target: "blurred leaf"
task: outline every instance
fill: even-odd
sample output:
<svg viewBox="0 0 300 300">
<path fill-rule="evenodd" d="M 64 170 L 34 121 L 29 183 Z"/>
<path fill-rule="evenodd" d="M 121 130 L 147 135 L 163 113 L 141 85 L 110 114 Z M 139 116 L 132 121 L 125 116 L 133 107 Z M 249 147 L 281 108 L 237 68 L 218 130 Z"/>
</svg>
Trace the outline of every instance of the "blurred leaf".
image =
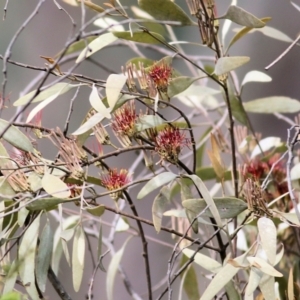
<svg viewBox="0 0 300 300">
<path fill-rule="evenodd" d="M 171 80 L 168 86 L 168 91 L 167 93 L 169 98 L 171 98 L 181 93 L 187 89 L 196 81 L 200 79 L 200 77 L 193 77 L 179 76 L 181 77 L 177 77 Z"/>
<path fill-rule="evenodd" d="M 100 205 L 92 208 L 86 208 L 86 211 L 93 215 L 98 217 L 102 216 L 105 211 L 105 207 L 104 205 Z"/>
<path fill-rule="evenodd" d="M 259 269 L 255 268 L 251 268 L 248 283 L 245 291 L 245 295 L 248 296 L 249 296 L 254 293 L 254 292 L 258 286 L 260 282 L 263 275 L 263 274 Z"/>
<path fill-rule="evenodd" d="M 250 263 L 252 267 L 255 267 L 264 273 L 271 276 L 278 277 L 282 277 L 283 275 L 283 274 L 279 272 L 272 266 L 263 259 L 259 257 L 247 257 L 247 259 Z"/>
<path fill-rule="evenodd" d="M 71 194 L 70 190 L 66 183 L 65 183 L 59 178 L 49 173 L 45 173 L 42 179 L 42 184 L 43 188 L 48 194 L 58 198 L 69 198 Z"/>
<path fill-rule="evenodd" d="M 261 245 L 266 254 L 269 261 L 271 265 L 275 264 L 276 257 L 277 241 L 277 231 L 275 226 L 272 220 L 266 217 L 260 217 L 257 223 L 259 235 L 260 235 L 260 239 Z"/>
<path fill-rule="evenodd" d="M 228 261 L 214 277 L 210 282 L 208 286 L 205 291 L 201 297 L 201 300 L 210 300 L 228 283 L 237 273 L 240 269 L 241 268 L 234 266 L 237 265 L 242 265 L 245 263 L 245 259 L 247 254 L 247 252 L 244 254 L 234 259 L 231 259 L 230 264 Z"/>
<path fill-rule="evenodd" d="M 18 253 L 19 261 L 19 274 L 23 284 L 25 287 L 27 292 L 32 299 L 40 299 L 36 288 L 35 281 L 35 262 L 37 243 L 38 234 L 41 214 L 39 214 L 24 233 L 23 238 L 20 245 Z"/>
<path fill-rule="evenodd" d="M 30 185 L 30 189 L 34 192 L 36 192 L 42 188 L 42 179 L 40 175 L 35 172 L 31 172 L 33 173 L 30 173 L 27 179 L 27 180 Z"/>
<path fill-rule="evenodd" d="M 65 82 L 61 82 L 55 84 L 50 87 L 43 90 L 37 95 L 31 103 L 34 103 L 42 101 L 51 97 L 53 97 L 53 95 L 56 95 L 56 97 L 63 94 L 67 92 L 73 88 L 77 87 L 81 84 L 75 84 L 73 85 Z M 19 106 L 27 104 L 29 100 L 33 98 L 37 91 L 35 90 L 23 96 L 14 102 L 13 106 Z"/>
<path fill-rule="evenodd" d="M 152 217 L 155 229 L 156 229 L 157 233 L 159 233 L 161 228 L 161 223 L 163 215 L 163 214 L 165 211 L 166 204 L 169 203 L 170 199 L 170 189 L 168 186 L 164 186 L 160 191 L 158 195 L 155 198 L 152 207 Z"/>
<path fill-rule="evenodd" d="M 222 264 L 221 264 L 215 260 L 199 252 L 194 256 L 194 262 L 206 270 L 213 273 L 218 273 L 222 268 Z M 195 253 L 195 251 L 187 248 L 186 248 L 181 251 L 189 258 L 191 258 Z"/>
<path fill-rule="evenodd" d="M 187 295 L 189 300 L 199 300 L 200 296 L 198 288 L 199 284 L 198 285 L 197 275 L 193 267 L 193 265 L 190 265 L 186 270 L 185 272 L 180 274 L 181 277 L 184 281 L 183 285 L 185 292 Z M 188 257 L 187 256 L 183 254 L 181 259 L 180 266 L 181 267 L 188 261 Z"/>
<path fill-rule="evenodd" d="M 33 152 L 34 150 L 33 146 L 28 137 L 21 132 L 18 128 L 12 125 L 11 125 L 5 133 L 2 138 L 10 144 L 18 149 L 28 152 Z M 0 120 L 0 132 L 1 134 L 10 123 L 5 120 L 1 119 Z"/>
<path fill-rule="evenodd" d="M 116 252 L 112 258 L 108 268 L 106 280 L 106 285 L 107 299 L 109 300 L 113 300 L 114 283 L 116 275 L 117 272 L 125 249 L 131 237 L 129 237 L 125 242 L 119 251 Z"/>
<path fill-rule="evenodd" d="M 93 41 L 93 40 L 97 38 L 97 36 L 91 36 L 86 38 L 73 43 L 73 44 L 70 45 L 67 50 L 64 54 L 65 56 L 82 50 L 86 47 L 86 45 Z M 54 58 L 57 58 L 61 56 L 63 52 L 64 51 L 61 51 L 57 54 L 56 54 Z"/>
<path fill-rule="evenodd" d="M 100 224 L 99 234 L 98 238 L 97 253 L 97 260 L 99 260 L 101 255 L 102 255 L 102 224 Z"/>
<path fill-rule="evenodd" d="M 149 66 L 153 65 L 154 61 L 150 59 L 142 57 L 136 57 L 131 59 L 126 62 L 126 66 L 130 64 L 132 64 L 136 66 L 137 70 L 140 70 L 140 64 L 141 64 L 145 67 L 143 68 L 151 67 Z"/>
<path fill-rule="evenodd" d="M 82 61 L 86 58 L 92 55 L 108 45 L 114 42 L 118 39 L 112 32 L 108 32 L 101 35 L 88 44 L 88 46 L 84 48 L 77 58 L 76 63 L 78 63 Z"/>
<path fill-rule="evenodd" d="M 275 281 L 274 277 L 270 276 L 265 274 L 262 278 L 262 279 L 259 285 L 261 291 L 264 297 L 264 300 L 272 300 L 276 299 L 275 288 Z"/>
<path fill-rule="evenodd" d="M 157 175 L 147 182 L 143 188 L 142 188 L 137 196 L 137 199 L 141 199 L 156 189 L 168 183 L 173 180 L 177 177 L 177 174 L 175 174 L 171 172 L 164 172 Z"/>
<path fill-rule="evenodd" d="M 167 123 L 167 121 L 162 119 L 160 116 L 156 115 L 140 115 L 135 125 L 137 131 L 142 131 L 150 128 L 154 128 L 156 127 Z"/>
<path fill-rule="evenodd" d="M 225 15 L 221 17 L 218 18 L 221 19 L 228 19 L 237 24 L 248 27 L 253 28 L 260 28 L 265 26 L 265 23 L 250 13 L 239 7 L 235 5 L 230 5 Z"/>
<path fill-rule="evenodd" d="M 213 198 L 216 208 L 219 214 L 222 219 L 227 219 L 235 217 L 245 210 L 247 209 L 247 205 L 244 201 L 237 198 L 229 197 L 220 197 L 218 198 Z M 183 207 L 194 212 L 195 212 L 196 215 L 200 214 L 207 206 L 207 202 L 203 199 L 189 199 L 182 202 Z M 203 216 L 213 217 L 213 215 L 211 211 L 210 210 L 206 210 L 202 215 Z"/>
<path fill-rule="evenodd" d="M 36 278 L 38 286 L 42 292 L 45 292 L 49 265 L 50 265 L 52 255 L 53 243 L 53 233 L 50 226 L 49 220 L 47 220 L 46 224 L 40 237 L 40 242 L 38 250 L 37 259 L 36 264 L 37 262 L 36 271 Z"/>
<path fill-rule="evenodd" d="M 22 300 L 21 295 L 19 293 L 15 292 L 10 292 L 8 293 L 3 293 L 3 296 L 1 296 L 0 300 Z"/>
<path fill-rule="evenodd" d="M 127 78 L 122 74 L 112 74 L 108 76 L 106 83 L 106 94 L 109 106 L 111 110 L 114 108 L 117 101 L 119 99 L 120 93 L 123 87 L 126 82 Z"/>
<path fill-rule="evenodd" d="M 3 195 L 12 196 L 16 194 L 15 192 L 9 183 L 8 184 L 7 178 L 3 177 L 5 176 L 0 176 L 0 193 Z"/>
<path fill-rule="evenodd" d="M 272 113 L 295 113 L 300 111 L 300 102 L 297 100 L 288 97 L 280 96 L 270 96 L 272 97 L 261 98 L 246 102 L 243 104 L 245 109 L 247 112 L 258 113 L 263 113 L 267 114 Z"/>
<path fill-rule="evenodd" d="M 122 25 L 120 25 L 118 21 L 112 18 L 108 17 L 100 17 L 100 18 L 93 22 L 94 25 L 99 27 L 105 29 L 110 32 L 115 30 L 117 31 L 121 31 L 125 30 L 124 26 Z"/>
<path fill-rule="evenodd" d="M 231 57 L 222 57 L 218 59 L 216 64 L 214 73 L 219 76 L 229 72 L 249 62 L 250 60 L 250 58 L 246 56 L 233 56 Z"/>
<path fill-rule="evenodd" d="M 251 154 L 251 159 L 252 159 L 256 156 L 262 154 L 261 151 L 266 152 L 270 150 L 270 149 L 274 147 L 278 147 L 281 143 L 281 141 L 280 137 L 268 137 L 259 141 L 260 147 L 257 144 L 254 148 Z"/>
<path fill-rule="evenodd" d="M 289 272 L 288 285 L 288 300 L 292 300 L 296 299 L 294 297 L 294 286 L 293 271 L 293 267 L 291 267 Z"/>
<path fill-rule="evenodd" d="M 292 39 L 284 33 L 280 31 L 279 30 L 269 26 L 266 26 L 263 28 L 253 30 L 253 32 L 260 32 L 266 36 L 283 42 L 292 43 L 293 41 L 293 39 Z"/>
<path fill-rule="evenodd" d="M 115 228 L 116 232 L 122 232 L 127 231 L 130 227 L 128 221 L 126 220 L 127 219 L 122 217 L 118 219 L 117 223 Z"/>
<path fill-rule="evenodd" d="M 249 72 L 245 75 L 245 76 L 242 82 L 241 86 L 243 86 L 248 83 L 251 82 L 268 82 L 272 81 L 272 78 L 268 75 L 260 71 L 254 70 Z"/>
<path fill-rule="evenodd" d="M 98 91 L 94 84 L 90 95 L 89 100 L 92 107 L 99 113 L 104 117 L 108 119 L 111 119 L 110 109 L 107 108 L 103 103 L 98 94 Z"/>
<path fill-rule="evenodd" d="M 253 29 L 252 27 L 243 27 L 243 28 L 237 31 L 237 32 L 231 40 L 228 45 L 226 50 L 225 53 L 227 53 L 231 46 L 240 39 L 248 33 L 254 30 Z M 259 20 L 265 23 L 269 22 L 272 19 L 269 17 L 264 17 L 266 18 L 262 18 Z M 263 27 L 264 28 L 268 26 Z"/>
<path fill-rule="evenodd" d="M 76 229 L 74 238 L 73 243 L 72 264 L 72 270 L 73 286 L 75 291 L 78 292 L 80 287 L 83 275 L 84 266 L 85 254 L 85 237 L 83 229 L 81 225 L 78 225 Z"/>
<path fill-rule="evenodd" d="M 8 158 L 10 158 L 10 156 L 7 151 L 6 149 L 0 141 L 0 168 L 4 168 L 9 166 L 12 165 L 12 161 Z"/>
<path fill-rule="evenodd" d="M 77 130 L 72 133 L 72 135 L 81 135 L 87 132 L 88 131 L 93 127 L 99 123 L 104 119 L 104 115 L 101 113 L 96 113 L 80 126 Z"/>
<path fill-rule="evenodd" d="M 94 11 L 99 12 L 97 13 L 102 13 L 106 10 L 100 6 L 95 4 L 90 1 L 92 0 L 85 1 L 87 0 L 79 0 L 79 2 L 83 2 L 86 6 Z"/>
<path fill-rule="evenodd" d="M 228 294 L 228 299 L 233 300 L 242 300 L 242 297 L 240 291 L 237 291 L 237 289 L 233 281 L 231 280 L 225 285 L 225 289 L 227 296 Z M 246 300 L 245 298 L 244 300 Z"/>
<path fill-rule="evenodd" d="M 196 175 L 186 175 L 184 176 L 188 177 L 193 180 L 193 181 L 195 185 L 199 190 L 203 197 L 206 203 L 209 207 L 209 209 L 218 226 L 221 227 L 222 227 L 222 223 L 219 212 L 208 190 L 202 180 Z"/>
<path fill-rule="evenodd" d="M 248 127 L 249 127 L 249 122 L 247 116 L 247 114 L 245 110 L 244 105 L 236 96 L 231 93 L 230 94 L 230 102 L 232 113 L 235 119 L 239 121 L 242 124 Z"/>
<path fill-rule="evenodd" d="M 127 40 L 140 43 L 151 44 L 160 44 L 165 41 L 164 37 L 159 34 L 154 32 L 150 32 L 150 34 L 146 32 L 134 32 L 132 36 L 130 31 L 121 31 L 119 32 L 115 31 L 111 33 L 118 38 Z"/>
<path fill-rule="evenodd" d="M 2 294 L 8 296 L 7 294 L 13 290 L 15 286 L 16 281 L 18 276 L 18 266 L 15 260 L 11 263 L 11 264 L 8 272 L 6 276 L 5 281 L 4 287 L 2 291 Z M 6 298 L 2 297 L 0 300 L 3 298 L 4 299 L 10 300 L 10 298 Z M 18 298 L 16 299 L 20 299 L 20 300 L 22 299 Z M 12 299 L 14 299 L 13 297 Z"/>
<path fill-rule="evenodd" d="M 56 209 L 58 204 L 70 202 L 73 202 L 80 199 L 80 197 L 72 198 L 71 199 L 59 198 L 52 197 L 50 198 L 44 198 L 38 199 L 31 203 L 27 205 L 26 204 L 26 209 L 28 209 L 30 211 L 39 211 L 44 210 L 49 211 L 53 209 Z"/>
<path fill-rule="evenodd" d="M 173 2 L 169 0 L 138 0 L 138 5 L 144 10 L 152 16 L 153 16 L 155 20 L 164 21 L 173 21 L 180 22 L 181 26 L 190 25 L 195 25 L 195 24 L 182 9 L 178 5 Z"/>
</svg>

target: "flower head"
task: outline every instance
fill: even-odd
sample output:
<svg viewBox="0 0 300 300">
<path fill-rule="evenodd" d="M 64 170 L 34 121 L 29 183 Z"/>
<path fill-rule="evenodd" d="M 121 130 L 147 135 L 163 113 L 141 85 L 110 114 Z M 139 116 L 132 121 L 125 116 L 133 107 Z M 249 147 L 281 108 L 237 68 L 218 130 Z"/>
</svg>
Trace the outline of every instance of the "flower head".
<svg viewBox="0 0 300 300">
<path fill-rule="evenodd" d="M 161 157 L 161 158 L 166 160 L 172 163 L 177 163 L 179 154 L 184 146 L 188 146 L 191 142 L 185 136 L 185 134 L 180 131 L 178 127 L 166 126 L 164 129 L 158 132 L 152 133 L 152 138 L 155 144 L 155 150 Z"/>
<path fill-rule="evenodd" d="M 116 190 L 121 188 L 131 182 L 132 179 L 131 176 L 126 169 L 122 169 L 119 171 L 115 168 L 116 169 L 112 169 L 106 174 L 101 176 L 101 181 L 103 186 L 110 191 Z M 109 195 L 115 200 L 117 200 L 122 195 L 122 191 L 118 191 Z"/>
<path fill-rule="evenodd" d="M 120 141 L 123 146 L 127 146 L 131 144 L 130 140 L 134 135 L 136 132 L 135 125 L 137 117 L 135 110 L 135 108 L 134 101 L 131 101 L 125 104 L 114 113 L 114 119 L 112 122 L 112 128 L 115 133 L 119 138 Z"/>
<path fill-rule="evenodd" d="M 168 86 L 171 79 L 172 72 L 172 68 L 167 64 L 164 62 L 159 62 L 151 66 L 148 72 L 148 75 L 155 85 L 158 91 L 166 92 Z"/>
</svg>

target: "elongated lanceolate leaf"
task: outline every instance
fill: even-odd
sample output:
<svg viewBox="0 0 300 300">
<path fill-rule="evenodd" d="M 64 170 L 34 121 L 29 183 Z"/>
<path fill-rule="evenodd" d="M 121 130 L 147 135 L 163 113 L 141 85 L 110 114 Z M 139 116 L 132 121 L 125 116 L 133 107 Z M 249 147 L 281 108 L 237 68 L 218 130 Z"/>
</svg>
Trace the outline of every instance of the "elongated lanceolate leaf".
<svg viewBox="0 0 300 300">
<path fill-rule="evenodd" d="M 229 72 L 245 64 L 250 61 L 250 58 L 245 56 L 237 56 L 235 57 L 223 57 L 219 59 L 218 60 L 215 67 L 214 73 L 217 75 L 221 75 Z"/>
<path fill-rule="evenodd" d="M 171 172 L 164 172 L 158 175 L 157 175 L 147 182 L 146 184 L 141 190 L 137 196 L 137 199 L 141 199 L 156 189 L 168 183 L 173 180 L 177 177 L 177 175 Z"/>
<path fill-rule="evenodd" d="M 108 268 L 107 273 L 106 285 L 107 299 L 109 300 L 113 300 L 114 283 L 117 272 L 125 249 L 131 237 L 129 237 L 125 242 L 120 250 L 116 252 L 114 256 L 113 256 Z"/>
<path fill-rule="evenodd" d="M 152 16 L 157 20 L 166 21 L 173 21 L 180 22 L 180 25 L 184 26 L 185 25 L 193 25 L 195 24 L 181 8 L 176 4 L 172 1 L 168 0 L 139 0 L 138 3 L 140 7 Z"/>
<path fill-rule="evenodd" d="M 73 286 L 75 291 L 78 292 L 80 287 L 83 275 L 84 266 L 85 254 L 85 235 L 83 231 L 82 226 L 78 225 L 76 229 L 73 243 L 72 264 L 72 268 Z"/>
<path fill-rule="evenodd" d="M 245 75 L 245 76 L 242 82 L 241 86 L 243 86 L 247 83 L 252 82 L 268 82 L 272 81 L 272 78 L 268 75 L 264 73 L 259 71 L 254 70 L 249 72 Z"/>
<path fill-rule="evenodd" d="M 82 61 L 86 58 L 92 55 L 108 45 L 112 43 L 118 39 L 113 33 L 109 32 L 101 35 L 90 43 L 89 43 L 87 47 L 85 47 L 77 58 L 76 63 L 78 63 Z"/>
<path fill-rule="evenodd" d="M 135 126 L 137 131 L 142 131 L 150 128 L 154 128 L 161 125 L 166 124 L 167 121 L 163 120 L 160 116 L 156 115 L 143 115 L 138 118 L 138 119 Z"/>
<path fill-rule="evenodd" d="M 73 85 L 65 82 L 62 82 L 55 84 L 52 86 L 41 91 L 34 99 L 31 103 L 34 103 L 42 101 L 57 94 L 57 96 L 56 97 L 63 94 L 67 92 L 71 89 L 75 87 L 77 87 L 81 84 L 75 84 Z M 30 99 L 36 94 L 36 90 L 33 91 L 23 96 L 14 102 L 13 106 L 19 106 L 27 104 Z"/>
<path fill-rule="evenodd" d="M 228 19 L 237 24 L 248 27 L 253 28 L 260 28 L 265 26 L 265 23 L 261 21 L 261 20 L 250 13 L 239 7 L 235 5 L 231 5 L 228 9 L 225 15 L 225 16 L 220 17 L 220 19 Z"/>
<path fill-rule="evenodd" d="M 225 197 L 221 197 L 223 198 L 213 198 L 213 200 L 215 204 L 221 218 L 223 219 L 236 217 L 238 215 L 243 211 L 247 209 L 247 205 L 244 201 L 237 198 Z M 207 202 L 203 199 L 187 199 L 189 200 L 184 200 L 182 203 L 183 207 L 184 207 L 189 210 L 194 212 L 197 215 L 201 213 L 207 206 Z M 212 213 L 210 210 L 206 210 L 202 215 L 202 216 L 213 217 Z"/>
<path fill-rule="evenodd" d="M 168 87 L 168 93 L 167 91 L 168 97 L 170 97 L 171 98 L 183 92 L 187 89 L 196 81 L 200 79 L 200 77 L 192 78 L 194 77 L 179 76 L 181 77 L 177 77 L 171 80 Z"/>
<path fill-rule="evenodd" d="M 36 288 L 35 281 L 35 262 L 37 242 L 40 220 L 41 213 L 39 214 L 32 223 L 26 231 L 21 242 L 19 249 L 19 271 L 20 277 L 28 293 L 32 299 L 40 299 Z"/>
<path fill-rule="evenodd" d="M 107 78 L 106 85 L 106 94 L 108 103 L 111 110 L 113 110 L 119 98 L 121 90 L 126 82 L 127 79 L 126 76 L 125 76 L 121 74 L 112 74 Z"/>
<path fill-rule="evenodd" d="M 34 149 L 30 141 L 19 129 L 12 125 L 8 128 L 8 129 L 3 136 L 3 139 L 15 147 L 21 150 L 28 152 L 33 152 Z M 6 120 L 0 119 L 0 134 L 6 129 L 9 124 Z"/>
<path fill-rule="evenodd" d="M 91 129 L 93 127 L 104 119 L 104 117 L 102 113 L 96 113 L 91 117 L 84 123 L 74 132 L 73 131 L 72 135 L 81 135 L 85 133 Z"/>
<path fill-rule="evenodd" d="M 111 117 L 110 113 L 110 109 L 106 108 L 106 107 L 103 103 L 98 94 L 97 88 L 93 85 L 91 94 L 90 95 L 89 100 L 92 107 L 99 113 L 103 115 L 103 117 L 110 119 Z"/>
<path fill-rule="evenodd" d="M 252 267 L 255 267 L 264 273 L 271 276 L 276 277 L 282 277 L 283 275 L 283 274 L 279 272 L 272 266 L 263 259 L 258 257 L 247 257 L 247 259 L 250 263 Z"/>
<path fill-rule="evenodd" d="M 140 43 L 151 44 L 160 44 L 165 41 L 164 37 L 157 33 L 153 32 L 150 34 L 146 32 L 135 32 L 131 33 L 130 31 L 124 31 L 116 32 L 116 31 L 111 33 L 118 38 L 126 40 Z"/>
<path fill-rule="evenodd" d="M 48 219 L 47 222 L 44 228 L 40 238 L 40 242 L 38 250 L 37 259 L 36 276 L 37 282 L 39 287 L 42 292 L 45 292 L 49 265 L 50 265 L 52 253 L 53 245 L 53 233 Z"/>
<path fill-rule="evenodd" d="M 247 112 L 260 113 L 270 114 L 273 113 L 295 113 L 300 111 L 300 103 L 298 100 L 287 97 L 281 96 L 274 96 L 270 97 L 262 98 L 250 101 L 244 103 L 244 107 Z"/>
<path fill-rule="evenodd" d="M 159 230 L 160 232 L 161 227 L 161 223 L 163 215 L 164 211 L 165 213 L 165 208 L 167 204 L 170 200 L 170 189 L 168 186 L 164 186 L 160 191 L 158 195 L 155 198 L 152 207 L 152 217 L 154 226 L 158 234 Z"/>
</svg>

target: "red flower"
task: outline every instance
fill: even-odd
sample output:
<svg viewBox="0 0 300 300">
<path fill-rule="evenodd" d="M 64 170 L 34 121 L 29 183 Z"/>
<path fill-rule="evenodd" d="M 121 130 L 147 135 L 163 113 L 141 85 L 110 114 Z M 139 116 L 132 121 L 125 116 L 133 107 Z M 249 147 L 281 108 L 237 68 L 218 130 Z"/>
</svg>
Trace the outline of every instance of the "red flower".
<svg viewBox="0 0 300 300">
<path fill-rule="evenodd" d="M 101 180 L 104 187 L 110 191 L 116 190 L 121 188 L 131 182 L 132 179 L 131 176 L 126 169 L 121 169 L 118 173 L 118 169 L 112 169 L 106 174 L 101 176 Z M 117 200 L 122 195 L 122 191 L 118 191 L 120 192 L 112 193 L 111 196 L 114 200 Z"/>
<path fill-rule="evenodd" d="M 148 73 L 148 74 L 150 78 L 154 83 L 157 89 L 164 92 L 166 91 L 171 78 L 172 72 L 172 68 L 168 65 L 165 63 L 155 63 L 150 69 Z"/>
<path fill-rule="evenodd" d="M 167 126 L 162 130 L 153 134 L 152 138 L 155 144 L 155 151 L 160 155 L 162 159 L 166 159 L 168 161 L 172 163 L 177 163 L 179 154 L 184 146 L 188 146 L 190 143 L 189 139 L 186 138 L 184 133 L 180 132 L 179 128 Z"/>
</svg>

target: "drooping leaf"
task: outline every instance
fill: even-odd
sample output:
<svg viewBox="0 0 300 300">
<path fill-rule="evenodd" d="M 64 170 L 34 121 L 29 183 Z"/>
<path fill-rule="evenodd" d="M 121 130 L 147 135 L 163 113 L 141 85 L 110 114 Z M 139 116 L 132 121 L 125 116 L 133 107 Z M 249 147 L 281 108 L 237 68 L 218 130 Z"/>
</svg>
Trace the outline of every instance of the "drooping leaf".
<svg viewBox="0 0 300 300">
<path fill-rule="evenodd" d="M 160 116 L 156 115 L 142 115 L 141 117 L 140 115 L 135 125 L 137 131 L 142 131 L 151 128 L 155 128 L 158 126 L 166 124 L 167 121 L 163 120 Z"/>
<path fill-rule="evenodd" d="M 265 300 L 272 300 L 276 299 L 275 288 L 275 280 L 273 276 L 271 276 L 264 274 L 259 285 L 261 291 Z"/>
<path fill-rule="evenodd" d="M 93 127 L 100 122 L 105 118 L 103 114 L 101 113 L 96 113 L 80 126 L 77 130 L 72 133 L 72 135 L 78 135 L 78 136 L 82 135 L 87 132 Z"/>
<path fill-rule="evenodd" d="M 119 251 L 118 250 L 112 258 L 107 271 L 106 284 L 107 299 L 109 300 L 113 300 L 114 283 L 116 274 L 117 274 L 118 268 L 120 264 L 124 251 L 131 237 L 129 237 L 125 242 Z"/>
<path fill-rule="evenodd" d="M 237 273 L 240 269 L 240 268 L 236 266 L 243 265 L 244 265 L 247 252 L 244 254 L 234 259 L 229 260 L 214 277 L 210 282 L 208 286 L 205 291 L 201 297 L 201 300 L 211 300 Z"/>
<path fill-rule="evenodd" d="M 245 76 L 241 84 L 241 86 L 243 86 L 248 83 L 251 82 L 268 82 L 272 81 L 272 78 L 268 75 L 260 71 L 254 70 L 249 72 L 245 75 Z"/>
<path fill-rule="evenodd" d="M 237 216 L 238 215 L 243 211 L 247 209 L 247 204 L 242 200 L 237 198 L 229 197 L 222 197 L 218 198 L 213 198 L 213 200 L 221 218 L 224 219 L 232 218 Z M 203 211 L 207 206 L 207 202 L 203 199 L 189 199 L 182 202 L 183 207 L 196 213 L 196 215 L 197 215 Z M 203 216 L 213 217 L 213 216 L 210 210 L 206 210 L 202 215 Z"/>
<path fill-rule="evenodd" d="M 33 152 L 34 150 L 33 146 L 28 137 L 21 132 L 18 128 L 12 125 L 11 125 L 5 133 L 4 132 L 3 139 L 18 149 L 28 152 Z M 0 119 L 0 134 L 6 129 L 9 124 L 6 120 Z"/>
<path fill-rule="evenodd" d="M 271 38 L 284 42 L 288 43 L 292 43 L 293 41 L 293 39 L 288 36 L 284 33 L 277 29 L 269 26 L 265 26 L 264 28 L 256 29 L 253 30 L 253 32 L 260 32 L 264 35 Z"/>
<path fill-rule="evenodd" d="M 147 182 L 145 186 L 142 188 L 137 196 L 137 199 L 141 199 L 156 189 L 168 183 L 173 180 L 177 177 L 177 175 L 171 172 L 164 172 L 157 175 Z"/>
<path fill-rule="evenodd" d="M 44 189 L 48 194 L 58 198 L 69 198 L 71 194 L 70 190 L 66 184 L 59 178 L 49 173 L 45 173 L 42 179 L 42 186 Z"/>
<path fill-rule="evenodd" d="M 172 1 L 168 0 L 139 0 L 138 3 L 140 7 L 152 16 L 153 16 L 155 20 L 166 21 L 173 21 L 180 22 L 182 26 L 189 25 L 193 25 L 195 24 L 181 8 L 176 4 Z"/>
<path fill-rule="evenodd" d="M 288 300 L 292 300 L 296 299 L 294 297 L 294 285 L 293 272 L 293 268 L 291 267 L 289 272 L 288 285 Z"/>
<path fill-rule="evenodd" d="M 61 95 L 67 92 L 71 89 L 79 86 L 81 84 L 72 84 L 74 85 L 64 82 L 59 82 L 61 83 L 57 83 L 52 86 L 41 91 L 34 99 L 31 103 L 34 103 L 42 101 L 51 97 L 53 97 L 53 95 Z M 36 94 L 36 90 L 33 91 L 23 96 L 14 102 L 13 106 L 19 106 L 27 104 L 30 99 Z"/>
<path fill-rule="evenodd" d="M 5 295 L 10 292 L 13 291 L 18 275 L 18 266 L 15 260 L 11 263 L 11 264 L 8 272 L 6 276 L 5 281 L 4 287 L 2 291 L 2 294 Z M 10 298 L 7 298 L 7 300 L 10 300 Z M 20 297 L 19 299 L 21 300 Z"/>
<path fill-rule="evenodd" d="M 198 286 L 199 286 L 197 278 L 197 275 L 194 268 L 193 269 L 193 265 L 190 265 L 186 271 L 182 274 L 181 275 L 183 281 L 184 279 L 183 285 L 185 292 L 187 295 L 189 300 L 198 300 L 200 297 Z M 180 264 L 181 268 L 188 260 L 187 256 L 183 254 L 181 260 Z"/>
<path fill-rule="evenodd" d="M 248 283 L 245 292 L 245 296 L 251 296 L 259 285 L 260 282 L 263 275 L 263 274 L 259 269 L 255 268 L 251 268 Z"/>
<path fill-rule="evenodd" d="M 91 94 L 90 95 L 89 100 L 92 107 L 105 118 L 109 119 L 111 118 L 110 109 L 107 108 L 103 103 L 99 96 L 97 88 L 93 85 Z"/>
<path fill-rule="evenodd" d="M 193 180 L 193 181 L 195 185 L 199 190 L 203 197 L 210 211 L 218 226 L 222 227 L 222 223 L 219 212 L 208 190 L 202 180 L 196 175 L 186 175 L 184 176 L 188 177 Z"/>
<path fill-rule="evenodd" d="M 273 148 L 273 147 L 277 147 L 282 143 L 280 137 L 268 137 L 259 141 L 259 147 L 257 144 L 252 151 L 251 155 L 251 159 L 252 159 L 258 155 L 262 154 L 261 151 L 266 152 Z"/>
<path fill-rule="evenodd" d="M 127 79 L 126 76 L 125 76 L 121 74 L 112 74 L 107 78 L 106 85 L 106 94 L 109 106 L 111 110 L 114 108 L 117 101 L 119 99 L 120 93 Z"/>
<path fill-rule="evenodd" d="M 37 282 L 39 287 L 42 292 L 45 292 L 49 265 L 50 265 L 52 253 L 53 245 L 53 233 L 48 219 L 47 222 L 40 237 L 40 242 L 38 250 L 37 258 L 36 275 Z"/>
<path fill-rule="evenodd" d="M 84 48 L 78 57 L 76 61 L 76 63 L 78 63 L 82 61 L 86 58 L 92 55 L 108 45 L 114 42 L 118 39 L 112 32 L 108 32 L 101 35 L 88 44 L 88 46 Z"/>
<path fill-rule="evenodd" d="M 247 257 L 247 259 L 250 263 L 252 267 L 256 267 L 257 268 L 264 273 L 271 276 L 276 277 L 282 277 L 283 275 L 283 274 L 276 270 L 276 269 L 263 259 L 259 257 Z"/>
<path fill-rule="evenodd" d="M 105 207 L 104 205 L 100 205 L 92 208 L 86 208 L 86 211 L 95 216 L 100 217 L 105 211 Z"/>
<path fill-rule="evenodd" d="M 195 77 L 197 78 L 192 77 L 180 76 L 181 77 L 177 77 L 171 80 L 169 84 L 167 93 L 169 98 L 171 98 L 183 92 L 187 89 L 196 81 L 200 79 L 200 77 Z"/>
<path fill-rule="evenodd" d="M 226 19 L 230 20 L 235 23 L 240 25 L 252 28 L 260 28 L 265 26 L 265 23 L 261 21 L 261 20 L 250 13 L 239 7 L 235 5 L 231 5 L 228 9 L 224 16 L 223 16 L 218 19 Z"/>
<path fill-rule="evenodd" d="M 146 32 L 134 32 L 132 35 L 130 31 L 121 31 L 119 32 L 115 31 L 111 33 L 117 38 L 118 38 L 135 42 L 149 44 L 160 44 L 165 41 L 164 37 L 159 34 L 154 32 L 150 32 L 150 34 Z"/>
<path fill-rule="evenodd" d="M 26 231 L 24 235 L 20 245 L 18 255 L 19 253 L 19 271 L 20 277 L 28 293 L 32 299 L 40 299 L 36 288 L 35 281 L 35 262 L 37 242 L 40 219 L 41 214 L 39 214 L 32 223 Z"/>
<path fill-rule="evenodd" d="M 82 281 L 84 267 L 85 251 L 85 237 L 84 232 L 82 226 L 78 225 L 76 229 L 73 243 L 72 264 L 72 270 L 73 286 L 75 291 L 78 292 Z"/>
<path fill-rule="evenodd" d="M 163 215 L 164 211 L 165 213 L 165 208 L 167 204 L 170 200 L 170 189 L 168 186 L 164 186 L 160 191 L 158 195 L 155 198 L 152 207 L 152 217 L 154 226 L 158 234 L 161 228 L 161 223 Z"/>
<path fill-rule="evenodd" d="M 275 264 L 276 257 L 277 241 L 277 231 L 275 226 L 272 220 L 266 217 L 262 217 L 258 220 L 257 224 L 260 237 L 260 241 L 263 249 L 264 250 L 271 265 Z"/>
<path fill-rule="evenodd" d="M 250 58 L 246 56 L 235 56 L 237 57 L 232 56 L 234 57 L 223 57 L 219 58 L 216 64 L 214 73 L 219 76 L 227 73 L 249 62 L 250 60 Z"/>
<path fill-rule="evenodd" d="M 187 248 L 186 248 L 181 251 L 189 258 L 191 258 L 194 254 L 194 262 L 206 270 L 213 273 L 217 273 L 222 269 L 222 265 L 218 262 L 210 257 L 203 254 L 199 252 L 195 254 L 195 251 Z"/>
<path fill-rule="evenodd" d="M 270 96 L 272 97 L 261 98 L 250 101 L 244 103 L 244 107 L 247 112 L 258 113 L 272 114 L 273 113 L 295 113 L 300 111 L 300 103 L 298 100 L 287 97 L 281 96 Z"/>
<path fill-rule="evenodd" d="M 249 127 L 249 123 L 245 109 L 243 103 L 239 100 L 237 96 L 236 96 L 232 93 L 229 94 L 230 98 L 230 104 L 233 116 L 237 120 L 242 124 L 248 127 Z"/>
</svg>

